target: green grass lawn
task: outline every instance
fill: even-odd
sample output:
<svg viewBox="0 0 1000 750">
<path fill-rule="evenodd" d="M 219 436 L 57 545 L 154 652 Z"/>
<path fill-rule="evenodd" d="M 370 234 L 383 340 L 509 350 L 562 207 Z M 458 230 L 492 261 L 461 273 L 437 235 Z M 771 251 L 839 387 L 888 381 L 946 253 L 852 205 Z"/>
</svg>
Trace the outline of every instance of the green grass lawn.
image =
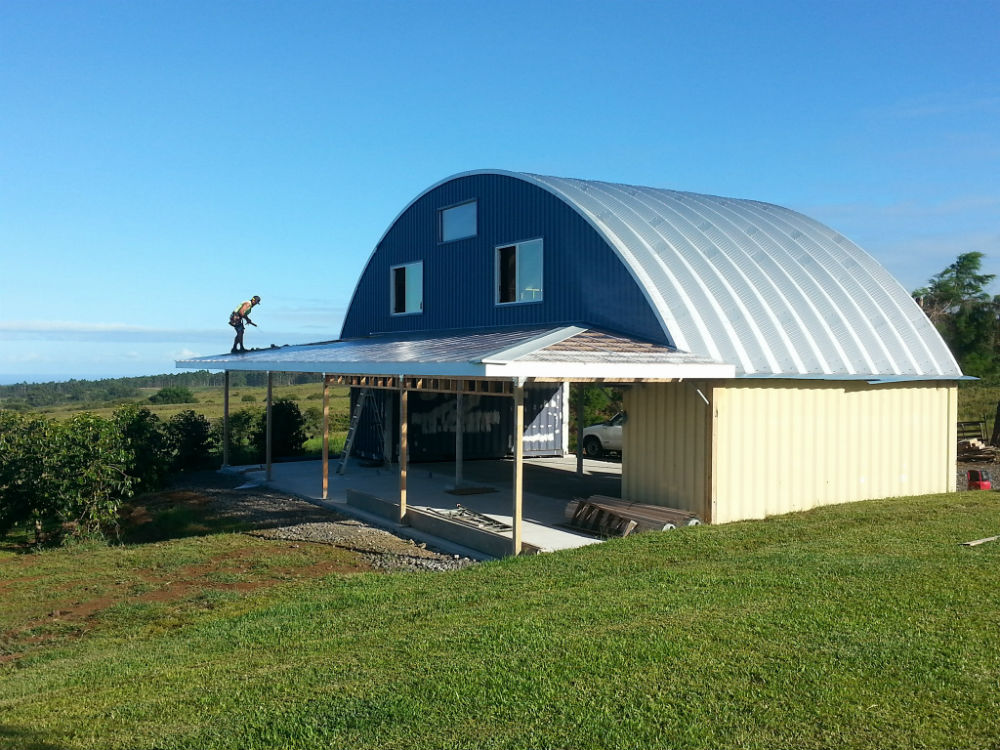
<svg viewBox="0 0 1000 750">
<path fill-rule="evenodd" d="M 336 548 L 269 542 L 224 530 L 122 548 L 87 546 L 29 554 L 0 550 L 0 747 L 244 748 L 819 747 L 997 747 L 1000 741 L 1000 541 L 967 548 L 959 543 L 1000 533 L 1000 502 L 994 493 L 960 493 L 839 506 L 763 521 L 649 534 L 566 552 L 494 562 L 447 574 L 359 574 Z"/>
</svg>

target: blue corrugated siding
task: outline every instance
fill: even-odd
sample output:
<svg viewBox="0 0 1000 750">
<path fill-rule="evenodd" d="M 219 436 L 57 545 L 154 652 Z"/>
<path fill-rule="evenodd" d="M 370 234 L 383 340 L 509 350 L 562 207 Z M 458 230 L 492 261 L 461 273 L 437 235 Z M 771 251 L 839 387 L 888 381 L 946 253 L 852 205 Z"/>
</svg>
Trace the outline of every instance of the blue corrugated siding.
<svg viewBox="0 0 1000 750">
<path fill-rule="evenodd" d="M 616 254 L 582 218 L 558 198 L 532 184 L 504 175 L 481 174 L 455 178 L 427 193 L 406 210 L 387 232 L 363 273 L 345 319 L 341 338 L 350 338 L 385 332 L 578 323 L 668 344 L 642 292 Z M 538 237 L 544 238 L 543 302 L 501 306 L 495 305 L 495 247 Z M 423 314 L 396 316 L 390 314 L 390 267 L 414 261 L 423 261 Z M 442 244 L 438 242 L 438 209 L 472 199 L 478 200 L 478 236 Z"/>
</svg>

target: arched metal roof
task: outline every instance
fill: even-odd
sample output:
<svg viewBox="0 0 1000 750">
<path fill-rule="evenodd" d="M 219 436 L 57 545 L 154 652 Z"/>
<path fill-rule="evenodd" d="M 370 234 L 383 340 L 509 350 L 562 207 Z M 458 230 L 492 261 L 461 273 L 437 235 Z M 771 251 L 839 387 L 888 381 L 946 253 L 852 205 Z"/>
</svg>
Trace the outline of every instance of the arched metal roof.
<svg viewBox="0 0 1000 750">
<path fill-rule="evenodd" d="M 608 241 L 643 289 L 667 336 L 678 349 L 736 365 L 737 373 L 744 376 L 949 378 L 962 376 L 959 366 L 936 330 L 903 287 L 867 253 L 832 229 L 797 212 L 768 203 L 638 186 L 487 170 L 478 174 L 502 174 L 532 182 L 566 202 Z"/>
</svg>

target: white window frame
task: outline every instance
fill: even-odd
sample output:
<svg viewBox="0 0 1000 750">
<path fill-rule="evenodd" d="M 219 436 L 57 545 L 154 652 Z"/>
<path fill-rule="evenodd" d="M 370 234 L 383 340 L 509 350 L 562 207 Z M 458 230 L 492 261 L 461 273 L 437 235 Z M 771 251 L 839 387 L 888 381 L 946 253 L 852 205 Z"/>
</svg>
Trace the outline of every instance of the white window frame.
<svg viewBox="0 0 1000 750">
<path fill-rule="evenodd" d="M 422 314 L 423 310 L 423 261 L 416 261 L 414 262 L 402 263 L 390 267 L 390 314 L 393 316 L 401 316 Z M 412 310 L 404 310 L 400 312 L 396 312 L 396 271 L 401 268 L 407 269 L 406 273 L 404 286 L 408 288 L 411 274 L 410 269 L 418 269 L 420 282 L 420 299 L 418 309 Z M 406 301 L 404 298 L 404 309 L 406 305 Z"/>
<path fill-rule="evenodd" d="M 497 245 L 494 252 L 494 287 L 495 305 L 499 306 L 518 305 L 539 303 L 544 300 L 544 260 L 545 254 L 544 241 L 541 236 L 529 239 Z M 511 247 L 515 247 L 515 295 L 520 295 L 522 291 L 520 258 L 522 246 L 534 242 L 540 243 L 540 286 L 537 299 L 501 301 L 500 296 L 500 284 L 501 270 L 500 266 L 501 250 Z"/>
<path fill-rule="evenodd" d="M 472 199 L 438 209 L 438 239 L 441 244 L 452 242 L 477 236 L 478 232 L 478 199 Z M 446 215 L 451 211 L 464 208 L 472 205 L 472 232 L 458 236 L 446 237 L 445 232 Z"/>
</svg>

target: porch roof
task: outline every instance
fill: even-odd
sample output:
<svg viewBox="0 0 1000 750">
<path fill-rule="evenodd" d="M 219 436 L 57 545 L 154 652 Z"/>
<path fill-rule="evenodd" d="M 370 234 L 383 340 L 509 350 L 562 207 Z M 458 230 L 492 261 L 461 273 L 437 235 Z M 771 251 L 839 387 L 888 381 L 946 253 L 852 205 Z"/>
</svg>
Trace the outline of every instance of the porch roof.
<svg viewBox="0 0 1000 750">
<path fill-rule="evenodd" d="M 355 375 L 395 375 L 542 380 L 599 380 L 616 381 L 733 378 L 735 366 L 662 346 L 578 326 L 532 328 L 409 332 L 251 350 L 244 354 L 221 354 L 177 360 L 178 368 L 298 372 Z"/>
</svg>

